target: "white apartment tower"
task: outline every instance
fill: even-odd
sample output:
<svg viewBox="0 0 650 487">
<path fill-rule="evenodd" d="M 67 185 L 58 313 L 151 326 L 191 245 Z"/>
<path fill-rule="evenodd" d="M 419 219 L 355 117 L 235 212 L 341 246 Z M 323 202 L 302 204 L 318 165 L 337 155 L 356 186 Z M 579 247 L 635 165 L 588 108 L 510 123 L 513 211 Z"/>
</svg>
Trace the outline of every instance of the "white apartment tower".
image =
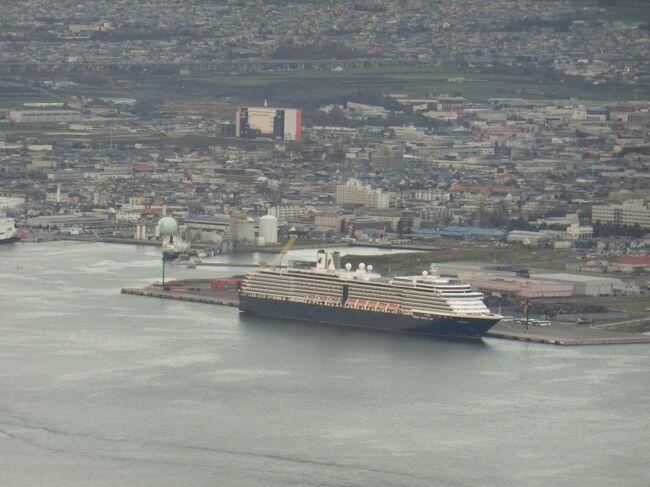
<svg viewBox="0 0 650 487">
<path fill-rule="evenodd" d="M 336 203 L 341 205 L 350 204 L 365 206 L 365 207 L 383 209 L 389 207 L 389 195 L 382 192 L 382 189 L 372 189 L 370 185 L 365 185 L 360 181 L 356 179 L 350 179 L 345 185 L 337 185 L 336 192 Z"/>
<path fill-rule="evenodd" d="M 592 206 L 592 222 L 611 223 L 615 224 L 630 225 L 638 224 L 643 228 L 650 228 L 650 204 L 642 202 L 644 200 L 629 200 L 619 204 L 597 205 Z"/>
</svg>

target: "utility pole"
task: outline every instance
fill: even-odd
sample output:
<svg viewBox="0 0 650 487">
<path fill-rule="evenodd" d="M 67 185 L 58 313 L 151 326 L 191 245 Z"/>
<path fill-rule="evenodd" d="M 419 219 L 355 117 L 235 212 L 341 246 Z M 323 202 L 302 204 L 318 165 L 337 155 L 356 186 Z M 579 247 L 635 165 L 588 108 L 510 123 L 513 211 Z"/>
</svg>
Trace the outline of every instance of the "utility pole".
<svg viewBox="0 0 650 487">
<path fill-rule="evenodd" d="M 529 298 L 526 298 L 525 303 L 526 321 L 526 330 L 528 330 L 529 324 Z"/>
</svg>

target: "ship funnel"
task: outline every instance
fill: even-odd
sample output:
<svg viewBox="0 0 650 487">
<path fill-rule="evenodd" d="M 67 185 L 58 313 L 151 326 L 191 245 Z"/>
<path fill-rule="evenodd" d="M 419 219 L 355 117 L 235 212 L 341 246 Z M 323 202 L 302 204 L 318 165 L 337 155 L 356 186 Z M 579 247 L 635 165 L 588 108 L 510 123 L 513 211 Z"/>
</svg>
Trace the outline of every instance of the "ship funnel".
<svg viewBox="0 0 650 487">
<path fill-rule="evenodd" d="M 339 251 L 335 251 L 333 254 L 333 260 L 335 269 L 340 269 L 341 267 L 341 255 Z"/>
<path fill-rule="evenodd" d="M 323 250 L 318 250 L 317 255 L 316 268 L 319 269 L 326 269 L 327 255 L 327 253 Z"/>
<path fill-rule="evenodd" d="M 334 265 L 334 260 L 332 255 L 328 254 L 327 257 L 327 269 L 330 270 L 336 270 L 335 263 Z"/>
</svg>

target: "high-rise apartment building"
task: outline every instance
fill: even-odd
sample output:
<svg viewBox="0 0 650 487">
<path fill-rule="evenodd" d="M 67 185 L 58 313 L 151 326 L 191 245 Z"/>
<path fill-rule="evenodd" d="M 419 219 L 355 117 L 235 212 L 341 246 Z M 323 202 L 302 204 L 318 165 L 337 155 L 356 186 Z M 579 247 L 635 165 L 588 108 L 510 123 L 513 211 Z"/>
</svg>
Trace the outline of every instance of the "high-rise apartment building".
<svg viewBox="0 0 650 487">
<path fill-rule="evenodd" d="M 629 200 L 619 204 L 597 205 L 592 206 L 592 223 L 599 222 L 626 225 L 633 225 L 637 224 L 643 228 L 650 228 L 650 204 L 646 203 L 642 200 Z"/>
<path fill-rule="evenodd" d="M 372 189 L 370 185 L 365 185 L 360 181 L 356 179 L 350 179 L 345 185 L 337 185 L 336 190 L 336 203 L 342 205 L 349 204 L 381 209 L 389 207 L 389 195 L 385 193 L 380 189 Z"/>
</svg>

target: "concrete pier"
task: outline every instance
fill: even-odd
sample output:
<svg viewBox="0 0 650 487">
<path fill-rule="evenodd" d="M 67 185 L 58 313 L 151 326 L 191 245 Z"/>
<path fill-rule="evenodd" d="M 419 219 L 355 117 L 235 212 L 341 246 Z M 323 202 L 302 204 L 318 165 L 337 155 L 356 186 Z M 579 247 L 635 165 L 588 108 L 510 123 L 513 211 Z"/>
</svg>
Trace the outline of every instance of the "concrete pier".
<svg viewBox="0 0 650 487">
<path fill-rule="evenodd" d="M 248 268 L 255 269 L 262 267 L 260 264 L 248 264 L 240 263 L 218 262 L 206 262 L 199 260 L 195 260 L 193 261 L 188 261 L 187 263 L 195 266 L 218 267 Z M 278 264 L 272 267 L 280 267 Z"/>
<path fill-rule="evenodd" d="M 650 343 L 650 336 L 638 333 L 618 332 L 567 324 L 554 323 L 547 327 L 516 325 L 501 321 L 488 332 L 488 336 L 496 338 L 566 346 L 591 345 L 608 345 L 619 344 Z"/>
<path fill-rule="evenodd" d="M 160 287 L 152 287 L 143 288 L 122 288 L 121 293 L 123 294 L 166 299 L 171 299 L 190 302 L 225 306 L 238 307 L 239 303 L 239 297 L 237 292 L 223 292 L 205 293 L 186 291 L 180 291 L 169 288 L 166 290 Z"/>
</svg>

